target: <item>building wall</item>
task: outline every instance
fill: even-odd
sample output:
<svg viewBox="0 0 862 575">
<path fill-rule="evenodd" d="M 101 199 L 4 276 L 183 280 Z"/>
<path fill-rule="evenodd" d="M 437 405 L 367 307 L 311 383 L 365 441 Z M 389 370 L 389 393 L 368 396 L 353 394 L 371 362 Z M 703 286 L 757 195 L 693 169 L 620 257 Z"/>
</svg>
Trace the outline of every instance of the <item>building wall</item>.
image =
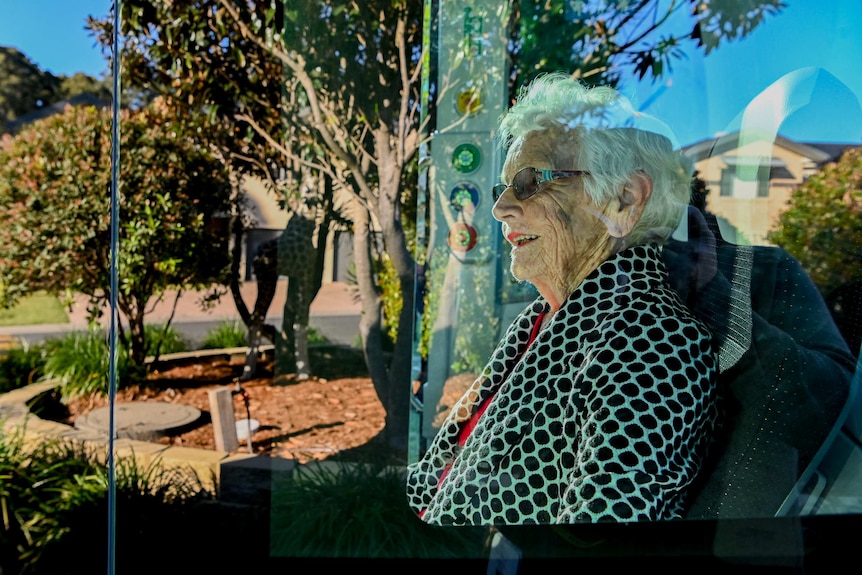
<svg viewBox="0 0 862 575">
<path fill-rule="evenodd" d="M 765 149 L 762 142 L 756 142 L 695 163 L 700 177 L 706 181 L 709 190 L 707 209 L 717 216 L 725 218 L 740 234 L 735 238 L 725 238 L 736 243 L 749 243 L 755 245 L 771 245 L 767 238 L 768 233 L 776 228 L 780 214 L 787 209 L 792 192 L 818 167 L 814 161 L 793 151 L 777 145 L 771 145 Z M 734 172 L 731 196 L 721 196 L 722 174 L 726 169 Z M 768 177 L 768 196 L 758 197 L 757 192 L 759 184 L 764 186 Z M 761 163 L 762 167 L 772 165 L 771 169 L 765 168 L 758 174 L 756 162 L 750 160 L 765 156 Z"/>
</svg>

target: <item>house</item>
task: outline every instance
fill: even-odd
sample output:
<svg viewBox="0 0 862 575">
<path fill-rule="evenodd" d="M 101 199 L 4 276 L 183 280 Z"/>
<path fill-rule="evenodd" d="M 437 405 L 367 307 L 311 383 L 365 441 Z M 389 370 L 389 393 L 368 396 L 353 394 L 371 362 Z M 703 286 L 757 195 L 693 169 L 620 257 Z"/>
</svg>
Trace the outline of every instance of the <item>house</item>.
<svg viewBox="0 0 862 575">
<path fill-rule="evenodd" d="M 243 177 L 241 186 L 244 193 L 244 209 L 249 225 L 245 232 L 241 266 L 244 281 L 253 280 L 253 260 L 258 250 L 265 242 L 278 238 L 284 230 L 290 218 L 290 213 L 281 206 L 275 192 L 271 191 L 261 179 L 251 176 Z M 324 256 L 322 283 L 351 281 L 350 270 L 352 263 L 352 234 L 333 225 L 325 239 L 326 245 Z"/>
<path fill-rule="evenodd" d="M 737 230 L 737 237 L 725 238 L 731 241 L 756 245 L 770 245 L 766 235 L 775 228 L 780 214 L 786 209 L 792 192 L 810 176 L 820 170 L 825 164 L 838 160 L 845 150 L 860 145 L 843 143 L 800 143 L 778 135 L 773 139 L 735 132 L 701 141 L 683 148 L 682 152 L 693 164 L 699 176 L 708 186 L 707 209 Z"/>
</svg>

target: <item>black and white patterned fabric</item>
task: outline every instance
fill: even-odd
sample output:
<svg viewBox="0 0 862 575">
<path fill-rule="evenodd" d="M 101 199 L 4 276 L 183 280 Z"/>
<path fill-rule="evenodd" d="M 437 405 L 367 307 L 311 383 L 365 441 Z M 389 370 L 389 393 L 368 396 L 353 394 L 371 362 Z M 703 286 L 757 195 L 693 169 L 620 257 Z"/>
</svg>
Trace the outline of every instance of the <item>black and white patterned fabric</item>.
<svg viewBox="0 0 862 575">
<path fill-rule="evenodd" d="M 709 331 L 691 315 L 668 286 L 658 245 L 632 247 L 608 259 L 581 284 L 527 350 L 530 335 L 536 319 L 548 306 L 541 296 L 525 309 L 510 326 L 480 376 L 452 410 L 421 460 L 408 467 L 407 489 L 410 506 L 428 523 L 450 525 L 533 524 L 670 519 L 681 516 L 686 489 L 698 472 L 716 424 L 716 356 Z M 457 445 L 459 431 L 477 407 L 490 396 L 494 398 L 462 448 Z M 448 466 L 450 471 L 438 488 L 439 477 Z"/>
</svg>

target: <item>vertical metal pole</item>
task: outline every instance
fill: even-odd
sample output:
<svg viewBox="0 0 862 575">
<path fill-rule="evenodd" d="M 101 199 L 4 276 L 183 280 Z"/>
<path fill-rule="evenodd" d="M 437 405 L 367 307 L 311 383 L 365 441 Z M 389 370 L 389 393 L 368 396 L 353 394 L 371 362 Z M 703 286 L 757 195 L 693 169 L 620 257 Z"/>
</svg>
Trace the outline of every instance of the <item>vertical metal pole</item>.
<svg viewBox="0 0 862 575">
<path fill-rule="evenodd" d="M 112 118 L 111 191 L 110 203 L 111 207 L 110 291 L 109 382 L 109 416 L 107 465 L 108 483 L 107 501 L 108 505 L 107 564 L 107 575 L 114 575 L 115 571 L 116 482 L 115 449 L 114 447 L 118 352 L 117 345 L 117 331 L 118 311 L 117 307 L 118 285 L 119 212 L 120 124 L 120 44 L 121 0 L 116 0 L 113 4 L 112 77 Z"/>
<path fill-rule="evenodd" d="M 416 209 L 416 244 L 414 258 L 416 263 L 415 278 L 414 307 L 419 310 L 424 297 L 425 282 L 424 273 L 420 273 L 420 266 L 425 265 L 428 242 L 425 217 L 429 202 L 428 176 L 427 172 L 429 153 L 427 144 L 420 144 L 419 192 Z M 408 464 L 418 461 L 421 455 L 421 427 L 424 407 L 414 395 L 413 384 L 424 385 L 424 376 L 421 376 L 424 361 L 419 352 L 422 335 L 422 313 L 414 312 L 413 344 L 411 368 L 411 386 L 407 389 L 411 396 L 408 429 Z M 420 123 L 426 136 L 433 127 L 426 125 L 429 120 L 431 61 L 432 42 L 431 38 L 432 22 L 436 15 L 436 0 L 424 0 L 423 13 L 423 30 L 421 72 L 421 108 Z"/>
</svg>

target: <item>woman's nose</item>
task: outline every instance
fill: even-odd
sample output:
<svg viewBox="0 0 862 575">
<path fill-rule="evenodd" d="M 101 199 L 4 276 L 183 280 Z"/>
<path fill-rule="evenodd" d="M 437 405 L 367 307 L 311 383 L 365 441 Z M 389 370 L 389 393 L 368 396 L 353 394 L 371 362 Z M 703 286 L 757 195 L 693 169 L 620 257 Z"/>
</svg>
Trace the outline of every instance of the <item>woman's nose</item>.
<svg viewBox="0 0 862 575">
<path fill-rule="evenodd" d="M 515 198 L 513 189 L 510 186 L 500 195 L 494 204 L 492 210 L 492 214 L 495 219 L 502 222 L 507 217 L 513 216 L 520 208 L 520 202 Z"/>
</svg>

